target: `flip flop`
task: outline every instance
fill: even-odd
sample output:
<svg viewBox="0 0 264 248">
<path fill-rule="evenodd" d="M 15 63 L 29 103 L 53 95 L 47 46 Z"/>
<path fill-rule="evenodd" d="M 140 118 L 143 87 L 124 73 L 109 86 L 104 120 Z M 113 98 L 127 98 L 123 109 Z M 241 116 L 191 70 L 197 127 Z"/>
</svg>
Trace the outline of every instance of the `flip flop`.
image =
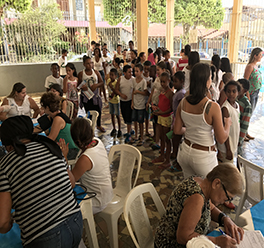
<svg viewBox="0 0 264 248">
<path fill-rule="evenodd" d="M 100 132 L 105 133 L 106 131 L 102 126 L 98 127 L 97 125 L 97 128 Z"/>
<path fill-rule="evenodd" d="M 167 169 L 172 166 L 171 165 L 170 163 L 166 164 L 162 163 L 164 164 L 159 165 L 158 168 L 164 170 L 165 169 Z"/>
<path fill-rule="evenodd" d="M 143 141 L 141 140 L 139 140 L 137 144 L 137 146 L 142 146 L 143 145 Z"/>
<path fill-rule="evenodd" d="M 172 165 L 171 165 L 169 169 L 168 170 L 168 171 L 173 172 L 181 172 L 181 171 L 177 169 L 177 168 Z"/>
<path fill-rule="evenodd" d="M 164 158 L 161 162 L 161 158 L 158 157 L 152 160 L 153 165 L 154 164 L 159 163 L 163 163 L 164 162 Z"/>
</svg>

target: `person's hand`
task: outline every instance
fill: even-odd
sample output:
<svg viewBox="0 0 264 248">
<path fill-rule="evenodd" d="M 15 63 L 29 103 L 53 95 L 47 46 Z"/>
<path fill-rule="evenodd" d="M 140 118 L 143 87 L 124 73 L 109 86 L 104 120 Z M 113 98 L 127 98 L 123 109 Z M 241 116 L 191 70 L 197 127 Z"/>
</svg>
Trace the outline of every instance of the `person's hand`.
<svg viewBox="0 0 264 248">
<path fill-rule="evenodd" d="M 142 92 L 138 90 L 136 90 L 135 89 L 134 94 L 140 94 Z"/>
<path fill-rule="evenodd" d="M 231 126 L 232 124 L 231 117 L 224 117 L 224 120 L 225 126 Z"/>
<path fill-rule="evenodd" d="M 67 155 L 69 151 L 69 142 L 66 146 L 65 140 L 61 138 L 60 139 L 58 143 L 58 145 L 59 145 L 64 157 L 67 158 Z"/>
<path fill-rule="evenodd" d="M 81 87 L 82 90 L 87 91 L 88 89 L 89 88 L 85 85 Z"/>
<path fill-rule="evenodd" d="M 242 228 L 237 226 L 229 217 L 225 217 L 224 220 L 224 226 L 226 234 L 230 235 L 231 237 L 235 239 L 238 244 L 240 243 L 241 242 L 239 241 L 243 239 L 244 231 Z"/>
<path fill-rule="evenodd" d="M 222 235 L 218 237 L 216 237 L 216 244 L 221 247 L 228 248 L 235 248 L 237 247 L 237 243 L 235 239 L 227 235 L 226 236 Z"/>
<path fill-rule="evenodd" d="M 94 92 L 96 90 L 97 86 L 98 85 L 94 84 L 89 88 Z"/>
<path fill-rule="evenodd" d="M 231 160 L 233 159 L 233 154 L 231 150 L 226 150 L 226 159 Z"/>
<path fill-rule="evenodd" d="M 150 110 L 149 109 L 149 103 L 147 103 L 146 106 L 146 111 Z"/>
<path fill-rule="evenodd" d="M 120 94 L 121 98 L 122 98 L 126 100 L 127 98 L 128 97 L 124 94 Z"/>
<path fill-rule="evenodd" d="M 134 109 L 134 105 L 132 101 L 131 106 L 132 111 Z"/>
</svg>

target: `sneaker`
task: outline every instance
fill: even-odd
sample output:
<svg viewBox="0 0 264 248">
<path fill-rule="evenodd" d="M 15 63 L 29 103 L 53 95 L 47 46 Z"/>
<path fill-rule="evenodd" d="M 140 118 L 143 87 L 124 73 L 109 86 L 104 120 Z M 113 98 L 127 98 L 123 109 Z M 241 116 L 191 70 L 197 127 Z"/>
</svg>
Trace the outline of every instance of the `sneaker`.
<svg viewBox="0 0 264 248">
<path fill-rule="evenodd" d="M 116 129 L 113 129 L 110 134 L 110 136 L 114 137 L 116 134 Z"/>
<path fill-rule="evenodd" d="M 125 139 L 125 142 L 126 144 L 130 142 L 131 138 L 130 134 L 129 136 L 128 134 Z"/>
<path fill-rule="evenodd" d="M 117 134 L 117 138 L 120 138 L 122 135 L 122 131 L 120 130 L 118 130 Z"/>
</svg>

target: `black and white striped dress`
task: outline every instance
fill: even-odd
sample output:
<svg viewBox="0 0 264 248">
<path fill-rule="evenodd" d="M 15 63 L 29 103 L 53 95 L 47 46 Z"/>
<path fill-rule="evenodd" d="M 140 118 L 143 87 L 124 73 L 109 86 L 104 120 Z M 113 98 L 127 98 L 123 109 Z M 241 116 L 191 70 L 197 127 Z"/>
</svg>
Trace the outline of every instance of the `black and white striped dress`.
<svg viewBox="0 0 264 248">
<path fill-rule="evenodd" d="M 79 207 L 74 198 L 68 174 L 66 168 L 66 163 L 64 159 L 60 159 L 54 155 L 42 144 L 35 142 L 26 143 L 27 149 L 26 153 L 23 157 L 18 155 L 13 151 L 4 156 L 0 162 L 0 192 L 10 192 L 12 200 L 12 208 L 15 209 L 14 219 L 21 229 L 21 237 L 23 245 L 28 244 L 35 239 L 53 228 L 63 221 L 69 216 L 79 211 Z"/>
</svg>

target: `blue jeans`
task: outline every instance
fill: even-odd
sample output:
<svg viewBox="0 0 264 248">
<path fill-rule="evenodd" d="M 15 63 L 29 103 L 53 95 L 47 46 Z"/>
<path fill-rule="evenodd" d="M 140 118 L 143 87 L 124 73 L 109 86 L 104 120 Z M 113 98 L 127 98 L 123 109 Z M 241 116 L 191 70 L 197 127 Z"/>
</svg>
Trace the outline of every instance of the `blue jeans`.
<svg viewBox="0 0 264 248">
<path fill-rule="evenodd" d="M 259 89 L 255 91 L 250 95 L 250 101 L 252 109 L 252 115 L 253 113 L 253 112 L 256 107 L 258 99 L 258 97 L 260 89 Z"/>
<path fill-rule="evenodd" d="M 78 248 L 82 236 L 83 224 L 83 223 L 81 211 L 77 211 L 79 212 L 75 213 L 68 217 L 68 218 L 52 229 L 40 236 L 35 239 L 23 248 Z"/>
</svg>

